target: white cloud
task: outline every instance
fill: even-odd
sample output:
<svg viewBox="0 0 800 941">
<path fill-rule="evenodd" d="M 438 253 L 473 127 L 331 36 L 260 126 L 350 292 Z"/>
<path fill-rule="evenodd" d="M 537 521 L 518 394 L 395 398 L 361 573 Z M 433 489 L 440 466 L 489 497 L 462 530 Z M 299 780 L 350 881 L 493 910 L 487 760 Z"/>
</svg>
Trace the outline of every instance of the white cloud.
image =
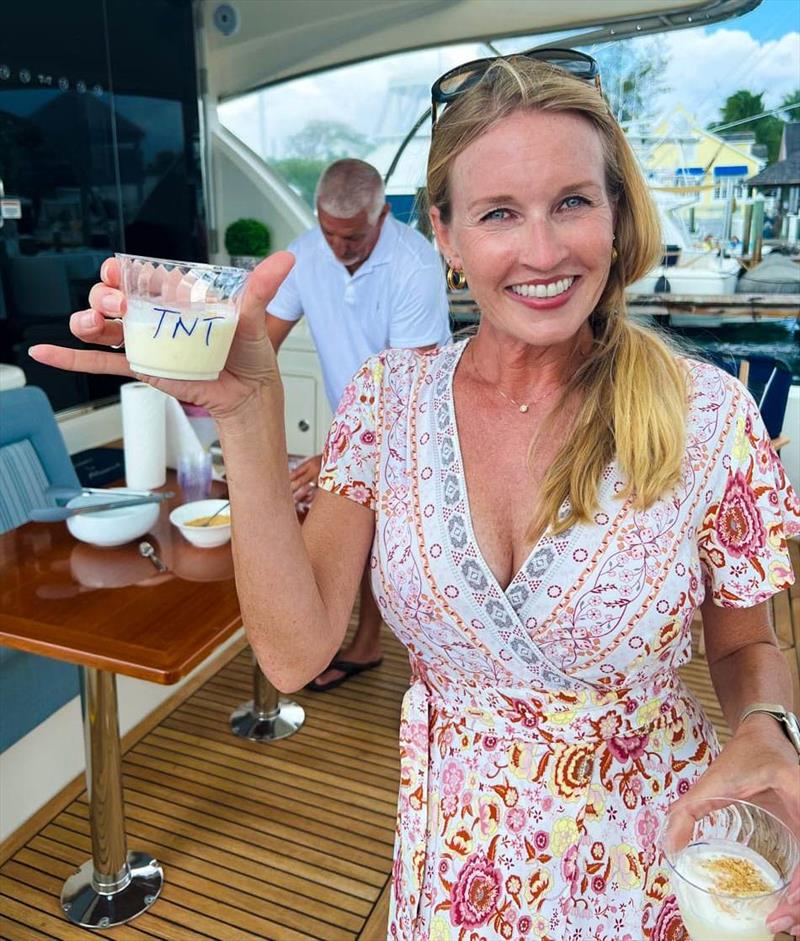
<svg viewBox="0 0 800 941">
<path fill-rule="evenodd" d="M 709 36 L 704 29 L 668 33 L 665 37 L 667 63 L 665 82 L 669 89 L 660 100 L 661 111 L 670 112 L 675 104 L 681 104 L 703 122 L 709 122 L 717 118 L 726 98 L 737 91 L 745 89 L 757 94 L 763 92 L 766 107 L 775 107 L 784 96 L 800 87 L 800 32 L 788 33 L 778 39 L 760 43 L 745 31 L 736 29 L 718 29 Z"/>
</svg>

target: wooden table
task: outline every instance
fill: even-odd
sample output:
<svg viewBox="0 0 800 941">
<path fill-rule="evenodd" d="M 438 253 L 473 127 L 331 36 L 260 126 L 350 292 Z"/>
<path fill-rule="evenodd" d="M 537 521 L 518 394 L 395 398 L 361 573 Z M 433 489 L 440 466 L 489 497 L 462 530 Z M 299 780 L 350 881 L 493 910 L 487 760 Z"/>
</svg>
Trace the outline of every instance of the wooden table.
<svg viewBox="0 0 800 941">
<path fill-rule="evenodd" d="M 162 507 L 158 522 L 147 537 L 170 571 L 159 575 L 151 562 L 138 554 L 138 541 L 115 548 L 99 548 L 75 541 L 63 523 L 29 524 L 0 536 L 0 644 L 89 667 L 169 685 L 184 677 L 241 625 L 234 582 L 230 544 L 209 550 L 191 546 L 168 521 L 169 510 L 178 502 L 176 497 Z"/>
<path fill-rule="evenodd" d="M 65 882 L 60 901 L 70 921 L 88 927 L 110 927 L 130 920 L 153 904 L 161 889 L 164 873 L 150 853 L 128 852 L 125 829 L 116 684 L 116 673 L 169 685 L 184 677 L 241 626 L 230 544 L 210 550 L 192 547 L 168 521 L 170 505 L 163 505 L 159 519 L 148 538 L 170 571 L 158 574 L 152 562 L 139 556 L 138 541 L 118 548 L 101 549 L 75 541 L 64 524 L 29 524 L 0 536 L 0 644 L 81 666 L 82 698 L 93 857 Z"/>
</svg>

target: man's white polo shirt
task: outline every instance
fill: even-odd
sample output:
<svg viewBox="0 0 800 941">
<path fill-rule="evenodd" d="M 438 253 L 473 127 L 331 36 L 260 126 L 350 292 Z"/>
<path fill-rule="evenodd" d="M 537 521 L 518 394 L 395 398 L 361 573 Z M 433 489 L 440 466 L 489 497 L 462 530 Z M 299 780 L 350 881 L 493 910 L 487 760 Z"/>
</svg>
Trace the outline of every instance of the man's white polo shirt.
<svg viewBox="0 0 800 941">
<path fill-rule="evenodd" d="M 352 276 L 335 257 L 318 227 L 306 232 L 287 247 L 296 257 L 294 266 L 269 305 L 268 312 L 281 319 L 295 321 L 305 315 L 320 358 L 327 396 L 332 408 L 336 408 L 347 384 L 368 357 L 389 347 L 413 348 L 449 342 L 450 337 L 446 289 L 441 263 L 433 246 L 419 233 L 387 214 L 377 242 L 371 254 Z"/>
</svg>

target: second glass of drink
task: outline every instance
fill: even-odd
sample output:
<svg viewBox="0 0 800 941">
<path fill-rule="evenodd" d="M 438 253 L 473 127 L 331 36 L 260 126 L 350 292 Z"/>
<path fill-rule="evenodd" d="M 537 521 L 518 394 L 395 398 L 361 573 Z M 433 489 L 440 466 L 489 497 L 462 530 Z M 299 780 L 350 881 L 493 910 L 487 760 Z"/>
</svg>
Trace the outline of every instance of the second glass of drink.
<svg viewBox="0 0 800 941">
<path fill-rule="evenodd" d="M 659 841 L 669 868 L 671 882 L 685 926 L 692 941 L 772 941 L 774 934 L 767 926 L 767 919 L 779 904 L 800 861 L 800 843 L 788 827 L 769 811 L 750 802 L 725 798 L 695 801 L 688 818 L 676 812 L 667 818 Z"/>
</svg>

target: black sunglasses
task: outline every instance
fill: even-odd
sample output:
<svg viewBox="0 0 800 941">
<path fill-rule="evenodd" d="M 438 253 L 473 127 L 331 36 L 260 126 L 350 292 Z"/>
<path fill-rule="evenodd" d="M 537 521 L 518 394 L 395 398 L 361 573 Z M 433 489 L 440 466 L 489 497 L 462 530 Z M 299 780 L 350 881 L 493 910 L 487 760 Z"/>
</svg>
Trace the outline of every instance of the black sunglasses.
<svg viewBox="0 0 800 941">
<path fill-rule="evenodd" d="M 500 58 L 511 58 L 516 55 L 544 62 L 561 69 L 576 78 L 593 84 L 602 93 L 599 66 L 591 56 L 578 51 L 566 48 L 549 47 L 533 49 L 507 56 L 481 58 L 458 66 L 447 72 L 435 81 L 431 89 L 431 117 L 433 126 L 437 120 L 437 105 L 446 106 L 479 81 L 491 65 Z"/>
</svg>

